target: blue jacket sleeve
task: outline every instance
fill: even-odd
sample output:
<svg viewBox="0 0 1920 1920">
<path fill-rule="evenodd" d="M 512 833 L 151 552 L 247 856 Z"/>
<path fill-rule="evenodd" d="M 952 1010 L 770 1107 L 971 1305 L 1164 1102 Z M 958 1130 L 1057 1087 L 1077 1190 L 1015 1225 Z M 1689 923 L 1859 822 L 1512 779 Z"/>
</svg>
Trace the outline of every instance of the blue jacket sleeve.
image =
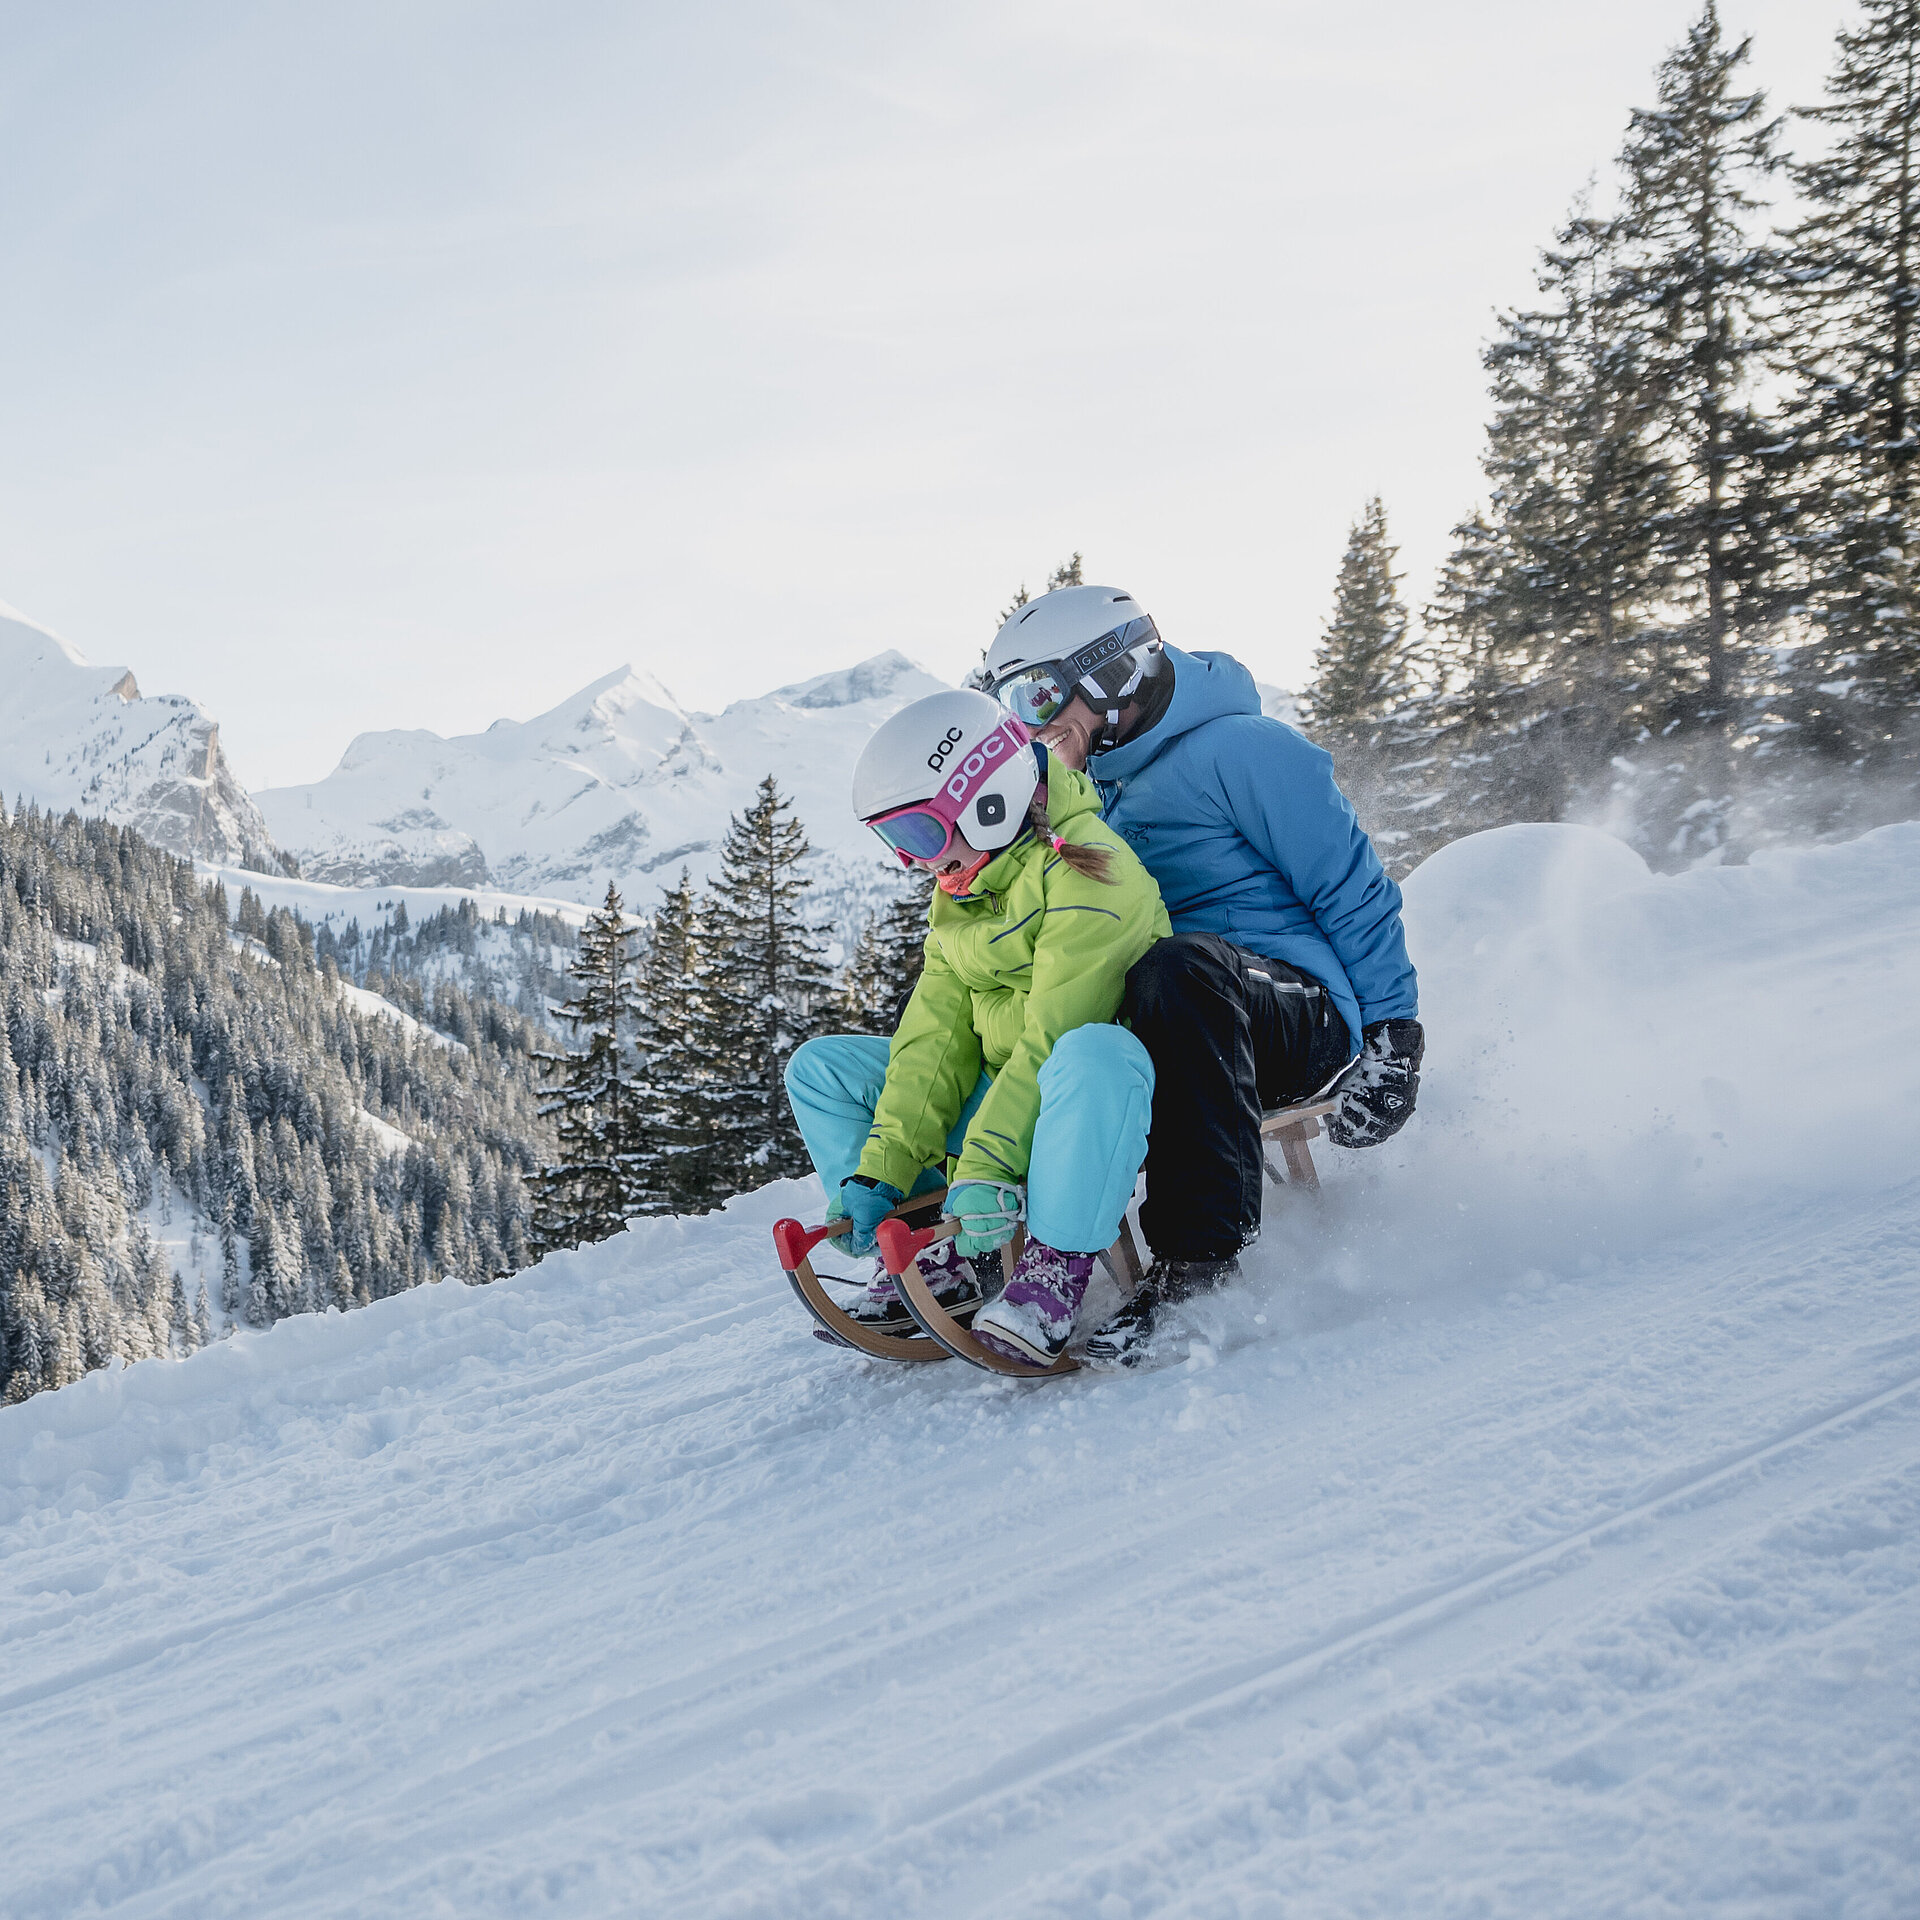
<svg viewBox="0 0 1920 1920">
<path fill-rule="evenodd" d="M 1310 913 L 1344 968 L 1358 1000 L 1363 1027 L 1388 1019 L 1418 1017 L 1417 979 L 1405 945 L 1399 887 L 1385 872 L 1350 803 L 1335 782 L 1331 756 L 1289 727 L 1265 717 L 1246 715 L 1215 723 L 1216 767 L 1229 817 L 1254 848 L 1275 867 Z"/>
</svg>

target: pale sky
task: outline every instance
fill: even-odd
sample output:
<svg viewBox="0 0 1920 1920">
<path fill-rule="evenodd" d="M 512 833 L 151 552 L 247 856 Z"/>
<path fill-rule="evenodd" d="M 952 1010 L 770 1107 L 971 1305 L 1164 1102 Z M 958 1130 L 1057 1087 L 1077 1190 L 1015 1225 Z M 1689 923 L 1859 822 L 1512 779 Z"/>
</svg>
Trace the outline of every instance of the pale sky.
<svg viewBox="0 0 1920 1920">
<path fill-rule="evenodd" d="M 0 2 L 0 597 L 154 692 L 189 692 L 217 715 L 239 776 L 255 788 L 319 778 L 360 730 L 419 725 L 447 734 L 532 715 L 624 661 L 653 670 L 690 705 L 708 708 L 896 646 L 943 674 L 971 666 L 1011 591 L 1079 548 L 1093 577 L 1134 592 L 1175 644 L 1227 647 L 1270 681 L 1304 681 L 1349 523 L 1370 491 L 1383 493 L 1416 605 L 1479 483 L 1484 343 L 1496 308 L 1530 296 L 1533 258 L 1590 172 L 1608 173 L 1630 110 L 1696 9 L 1667 0 L 1259 5 L 1220 0 L 900 4 L 421 4 Z M 1816 98 L 1845 8 L 1834 0 L 1728 0 L 1776 107 Z"/>
</svg>

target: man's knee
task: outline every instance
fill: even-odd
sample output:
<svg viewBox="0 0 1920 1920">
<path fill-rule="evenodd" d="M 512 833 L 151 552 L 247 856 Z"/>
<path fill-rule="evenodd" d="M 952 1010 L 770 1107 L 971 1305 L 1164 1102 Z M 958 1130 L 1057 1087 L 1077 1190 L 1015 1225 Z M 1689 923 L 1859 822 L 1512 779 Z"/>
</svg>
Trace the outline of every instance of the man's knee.
<svg viewBox="0 0 1920 1920">
<path fill-rule="evenodd" d="M 1155 1019 L 1202 998 L 1217 997 L 1227 976 L 1220 950 L 1223 943 L 1213 934 L 1174 934 L 1158 940 L 1129 971 L 1125 984 L 1125 1011 L 1129 1020 Z"/>
</svg>

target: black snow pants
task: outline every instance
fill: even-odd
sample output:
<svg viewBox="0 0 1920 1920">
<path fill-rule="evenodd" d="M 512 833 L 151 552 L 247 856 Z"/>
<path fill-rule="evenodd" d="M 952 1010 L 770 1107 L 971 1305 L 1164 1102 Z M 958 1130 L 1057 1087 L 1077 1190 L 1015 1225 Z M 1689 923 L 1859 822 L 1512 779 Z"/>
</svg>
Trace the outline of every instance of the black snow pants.
<svg viewBox="0 0 1920 1920">
<path fill-rule="evenodd" d="M 1263 1110 L 1305 1097 L 1327 1082 L 1348 1060 L 1352 1044 L 1345 1021 L 1320 983 L 1282 963 L 1239 948 L 1221 936 L 1201 933 L 1164 937 L 1133 966 L 1126 981 L 1125 1015 L 1152 1058 L 1156 1075 L 1141 1221 L 1147 1243 L 1158 1257 L 1187 1260 L 1223 1260 L 1256 1238 L 1261 1217 L 1263 1171 L 1259 1123 Z"/>
</svg>

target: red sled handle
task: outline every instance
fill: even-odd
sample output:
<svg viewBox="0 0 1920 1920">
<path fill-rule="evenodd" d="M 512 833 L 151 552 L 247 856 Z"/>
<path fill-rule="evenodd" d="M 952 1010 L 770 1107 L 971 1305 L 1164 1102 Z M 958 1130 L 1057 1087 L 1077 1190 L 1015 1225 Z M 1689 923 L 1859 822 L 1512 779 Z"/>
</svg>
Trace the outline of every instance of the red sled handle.
<svg viewBox="0 0 1920 1920">
<path fill-rule="evenodd" d="M 794 1272 L 815 1246 L 825 1239 L 846 1232 L 852 1224 L 850 1220 L 840 1220 L 810 1229 L 795 1219 L 784 1218 L 775 1223 L 772 1231 L 778 1257 L 783 1270 Z"/>
<path fill-rule="evenodd" d="M 816 1227 L 808 1227 L 790 1217 L 776 1222 L 772 1230 L 778 1258 L 783 1269 L 791 1274 L 822 1240 L 847 1234 L 854 1222 L 845 1217 Z M 878 1238 L 884 1259 L 892 1233 L 903 1231 L 909 1232 L 899 1214 L 918 1213 L 938 1205 L 944 1197 L 944 1189 L 911 1196 L 878 1228 Z M 914 1238 L 913 1246 L 901 1256 L 899 1266 L 888 1265 L 895 1274 L 931 1239 L 948 1237 L 957 1230 L 957 1224 L 943 1219 Z"/>
<path fill-rule="evenodd" d="M 960 1231 L 959 1223 L 951 1218 L 943 1218 L 926 1228 L 915 1231 L 902 1219 L 891 1218 L 880 1223 L 876 1231 L 876 1241 L 885 1269 L 897 1279 L 920 1252 L 936 1241 L 953 1237 Z"/>
</svg>

